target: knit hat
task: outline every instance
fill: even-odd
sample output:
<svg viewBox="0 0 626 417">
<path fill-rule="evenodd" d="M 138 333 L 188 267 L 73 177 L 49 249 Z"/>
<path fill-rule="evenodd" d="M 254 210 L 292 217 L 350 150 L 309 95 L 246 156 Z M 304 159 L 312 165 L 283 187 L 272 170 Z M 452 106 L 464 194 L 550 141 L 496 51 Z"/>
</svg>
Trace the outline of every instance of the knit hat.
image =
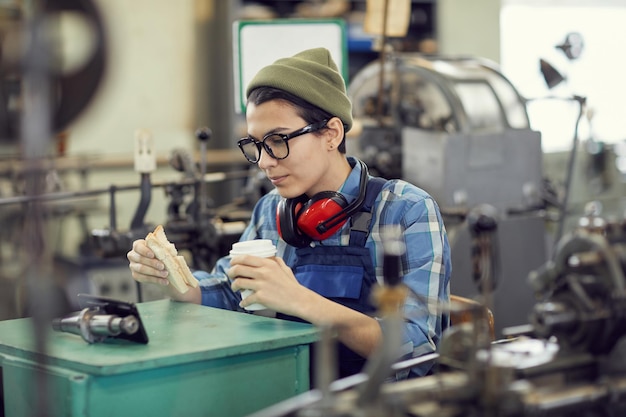
<svg viewBox="0 0 626 417">
<path fill-rule="evenodd" d="M 291 57 L 279 59 L 272 64 L 265 67 L 258 72 L 249 84 L 246 93 L 247 98 L 253 89 L 263 86 L 267 86 L 281 89 L 297 96 L 335 116 L 339 117 L 346 126 L 346 133 L 352 126 L 352 106 L 346 92 L 345 82 L 330 54 L 326 48 L 316 48 L 303 51 Z"/>
</svg>

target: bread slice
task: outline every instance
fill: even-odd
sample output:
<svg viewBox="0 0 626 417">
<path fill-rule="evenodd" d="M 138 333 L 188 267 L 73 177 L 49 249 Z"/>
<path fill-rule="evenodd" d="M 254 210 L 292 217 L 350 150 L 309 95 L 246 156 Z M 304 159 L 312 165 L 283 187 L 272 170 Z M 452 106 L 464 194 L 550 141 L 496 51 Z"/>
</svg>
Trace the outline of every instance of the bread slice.
<svg viewBox="0 0 626 417">
<path fill-rule="evenodd" d="M 147 245 L 155 254 L 156 258 L 163 262 L 168 272 L 168 279 L 171 285 L 179 292 L 184 294 L 188 291 L 189 287 L 198 287 L 198 281 L 192 274 L 183 256 L 178 255 L 175 245 L 168 240 L 162 225 L 158 225 L 153 232 L 148 233 L 145 240 Z"/>
</svg>

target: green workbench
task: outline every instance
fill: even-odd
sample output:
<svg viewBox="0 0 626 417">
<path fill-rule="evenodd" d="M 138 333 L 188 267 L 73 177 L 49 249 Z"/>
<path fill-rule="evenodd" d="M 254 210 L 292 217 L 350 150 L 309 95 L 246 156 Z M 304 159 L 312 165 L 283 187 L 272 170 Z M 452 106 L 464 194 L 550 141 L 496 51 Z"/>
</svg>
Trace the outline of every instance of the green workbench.
<svg viewBox="0 0 626 417">
<path fill-rule="evenodd" d="M 36 352 L 32 318 L 0 321 L 0 362 L 6 417 L 34 416 L 40 400 L 47 398 L 45 408 L 50 416 L 152 416 L 217 416 L 232 417 L 246 415 L 309 390 L 309 345 L 317 339 L 317 330 L 311 325 L 166 300 L 136 304 L 150 341 L 145 345 L 119 340 L 108 343 L 88 344 L 78 335 L 50 330 L 46 338 L 45 356 Z M 52 391 L 50 396 L 41 395 L 42 381 Z"/>
</svg>

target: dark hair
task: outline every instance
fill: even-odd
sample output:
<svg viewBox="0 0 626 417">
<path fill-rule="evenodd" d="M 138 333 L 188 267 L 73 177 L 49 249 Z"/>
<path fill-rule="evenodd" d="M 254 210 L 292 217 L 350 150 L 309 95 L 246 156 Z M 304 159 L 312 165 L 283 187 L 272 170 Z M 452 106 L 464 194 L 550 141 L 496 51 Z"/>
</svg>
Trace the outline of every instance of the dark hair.
<svg viewBox="0 0 626 417">
<path fill-rule="evenodd" d="M 292 94 L 286 91 L 272 87 L 261 86 L 252 90 L 248 96 L 247 102 L 255 105 L 259 105 L 272 100 L 281 100 L 286 102 L 293 107 L 298 115 L 308 123 L 315 123 L 335 116 L 299 97 Z M 345 134 L 338 148 L 340 153 L 346 153 Z"/>
</svg>

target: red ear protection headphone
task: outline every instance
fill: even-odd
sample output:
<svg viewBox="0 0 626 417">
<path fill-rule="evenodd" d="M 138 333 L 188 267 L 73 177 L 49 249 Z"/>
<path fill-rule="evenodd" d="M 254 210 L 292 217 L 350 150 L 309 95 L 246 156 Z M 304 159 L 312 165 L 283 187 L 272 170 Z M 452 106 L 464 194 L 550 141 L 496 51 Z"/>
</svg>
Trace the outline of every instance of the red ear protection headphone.
<svg viewBox="0 0 626 417">
<path fill-rule="evenodd" d="M 350 205 L 342 194 L 332 191 L 324 191 L 316 194 L 309 199 L 306 195 L 291 199 L 282 199 L 277 206 L 277 223 L 279 235 L 288 244 L 298 247 L 306 247 L 313 239 L 318 241 L 326 239 L 335 233 L 355 213 L 360 209 L 364 201 L 368 178 L 368 170 L 364 163 L 359 161 L 361 166 L 361 173 L 358 197 Z"/>
</svg>

